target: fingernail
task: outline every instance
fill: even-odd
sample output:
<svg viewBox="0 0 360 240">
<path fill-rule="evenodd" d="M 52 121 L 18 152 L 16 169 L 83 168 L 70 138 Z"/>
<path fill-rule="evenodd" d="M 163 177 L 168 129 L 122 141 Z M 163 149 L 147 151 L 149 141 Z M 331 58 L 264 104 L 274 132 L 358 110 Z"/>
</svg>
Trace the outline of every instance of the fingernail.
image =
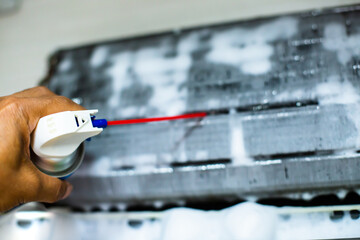
<svg viewBox="0 0 360 240">
<path fill-rule="evenodd" d="M 68 182 L 66 182 L 67 187 L 66 185 L 66 191 L 64 195 L 61 199 L 61 200 L 67 198 L 69 196 L 73 189 L 73 186 Z"/>
</svg>

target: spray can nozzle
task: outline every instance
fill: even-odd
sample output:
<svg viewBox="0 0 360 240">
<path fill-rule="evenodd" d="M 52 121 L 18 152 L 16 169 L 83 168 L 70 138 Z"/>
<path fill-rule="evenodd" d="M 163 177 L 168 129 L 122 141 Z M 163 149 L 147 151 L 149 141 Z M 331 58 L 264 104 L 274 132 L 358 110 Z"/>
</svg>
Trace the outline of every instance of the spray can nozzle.
<svg viewBox="0 0 360 240">
<path fill-rule="evenodd" d="M 95 119 L 95 116 L 92 116 L 91 119 L 93 127 L 100 128 L 106 128 L 108 124 L 106 119 Z"/>
</svg>

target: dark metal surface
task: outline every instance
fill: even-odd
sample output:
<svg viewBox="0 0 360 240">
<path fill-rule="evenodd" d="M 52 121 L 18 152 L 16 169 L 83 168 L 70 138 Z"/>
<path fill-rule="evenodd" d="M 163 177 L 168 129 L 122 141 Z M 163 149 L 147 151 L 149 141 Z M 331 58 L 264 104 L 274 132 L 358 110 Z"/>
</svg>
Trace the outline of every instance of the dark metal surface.
<svg viewBox="0 0 360 240">
<path fill-rule="evenodd" d="M 52 57 L 47 86 L 57 93 L 68 97 L 90 109 L 99 108 L 99 117 L 115 119 L 172 115 L 188 112 L 205 111 L 210 115 L 204 119 L 110 127 L 88 144 L 84 163 L 71 180 L 76 188 L 66 204 L 79 205 L 107 203 L 140 203 L 144 201 L 191 199 L 231 196 L 267 196 L 274 197 L 284 193 L 358 188 L 360 181 L 357 172 L 359 167 L 357 150 L 360 146 L 360 62 L 360 7 L 354 6 L 211 26 L 102 43 L 60 51 Z"/>
<path fill-rule="evenodd" d="M 287 196 L 296 196 L 301 197 L 301 193 L 323 193 L 336 192 L 340 190 L 349 190 L 358 189 L 360 185 L 360 176 L 358 172 L 360 165 L 360 154 L 350 154 L 346 156 L 325 156 L 294 158 L 273 161 L 265 163 L 259 162 L 250 166 L 232 166 L 221 164 L 181 168 L 165 168 L 152 172 L 142 173 L 134 171 L 129 171 L 125 173 L 113 172 L 106 175 L 80 176 L 74 177 L 73 182 L 76 190 L 68 201 L 73 205 L 80 207 L 93 206 L 99 203 L 106 203 L 110 204 L 125 203 L 131 206 L 136 204 L 147 203 L 161 199 L 166 202 L 174 202 L 181 200 L 228 198 L 237 198 Z"/>
</svg>

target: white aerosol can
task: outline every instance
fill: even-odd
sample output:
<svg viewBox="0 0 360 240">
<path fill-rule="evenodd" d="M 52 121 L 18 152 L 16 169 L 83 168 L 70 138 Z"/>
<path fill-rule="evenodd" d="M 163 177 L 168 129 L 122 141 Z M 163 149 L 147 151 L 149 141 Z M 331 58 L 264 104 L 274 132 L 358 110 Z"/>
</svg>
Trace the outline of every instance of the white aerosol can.
<svg viewBox="0 0 360 240">
<path fill-rule="evenodd" d="M 49 175 L 63 179 L 68 177 L 77 170 L 81 164 L 84 157 L 84 141 L 89 138 L 99 134 L 103 131 L 103 128 L 94 126 L 93 123 L 94 117 L 98 110 L 83 110 L 81 111 L 68 111 L 52 114 L 41 118 L 38 123 L 31 137 L 31 159 L 39 170 Z"/>
</svg>

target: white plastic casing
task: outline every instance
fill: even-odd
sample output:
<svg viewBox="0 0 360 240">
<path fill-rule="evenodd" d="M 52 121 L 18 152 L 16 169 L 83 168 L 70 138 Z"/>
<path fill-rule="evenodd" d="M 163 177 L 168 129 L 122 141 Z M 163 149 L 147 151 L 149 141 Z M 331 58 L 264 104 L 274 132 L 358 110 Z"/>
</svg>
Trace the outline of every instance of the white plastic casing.
<svg viewBox="0 0 360 240">
<path fill-rule="evenodd" d="M 35 154 L 41 157 L 51 159 L 54 161 L 60 160 L 74 152 L 83 141 L 102 132 L 102 128 L 93 127 L 91 117 L 99 111 L 97 110 L 84 110 L 82 111 L 69 111 L 61 112 L 42 117 L 39 121 L 35 130 L 32 135 L 31 146 Z"/>
</svg>

